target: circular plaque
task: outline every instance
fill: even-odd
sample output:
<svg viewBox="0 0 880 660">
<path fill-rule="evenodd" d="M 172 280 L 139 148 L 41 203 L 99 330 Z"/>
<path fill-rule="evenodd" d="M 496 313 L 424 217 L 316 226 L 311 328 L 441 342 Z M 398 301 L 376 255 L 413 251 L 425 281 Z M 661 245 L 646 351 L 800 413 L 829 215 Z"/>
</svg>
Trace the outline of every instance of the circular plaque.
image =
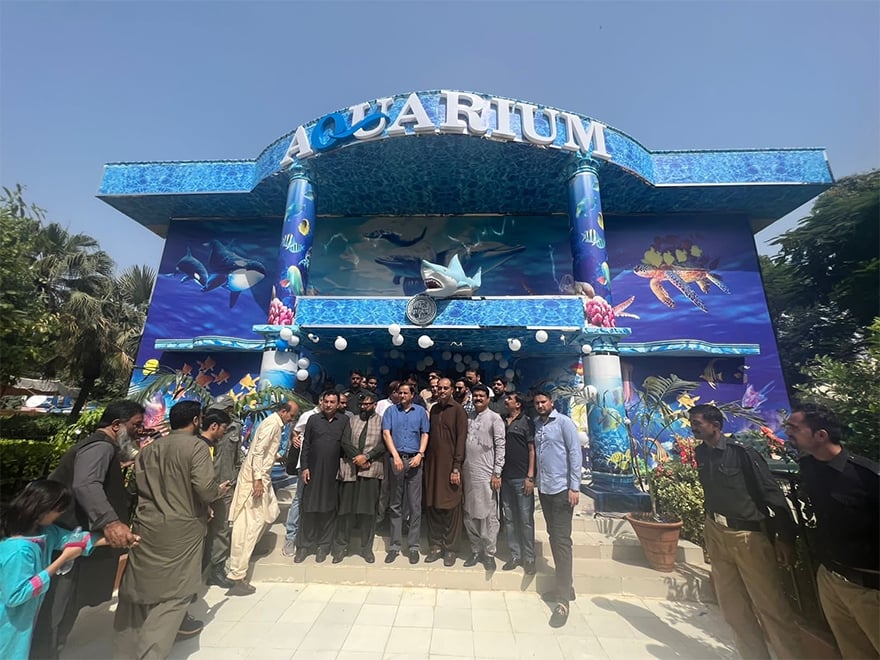
<svg viewBox="0 0 880 660">
<path fill-rule="evenodd" d="M 419 294 L 409 300 L 406 307 L 406 315 L 409 321 L 415 325 L 424 326 L 431 324 L 435 320 L 437 313 L 437 308 L 436 303 L 433 298 L 425 294 Z"/>
</svg>

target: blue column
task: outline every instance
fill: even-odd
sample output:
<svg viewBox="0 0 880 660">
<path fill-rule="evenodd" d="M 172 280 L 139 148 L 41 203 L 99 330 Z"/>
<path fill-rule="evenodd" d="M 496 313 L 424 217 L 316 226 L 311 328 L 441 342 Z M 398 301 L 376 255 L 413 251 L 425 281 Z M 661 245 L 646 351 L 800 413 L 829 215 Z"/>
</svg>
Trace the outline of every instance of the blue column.
<svg viewBox="0 0 880 660">
<path fill-rule="evenodd" d="M 591 158 L 580 158 L 576 161 L 574 171 L 568 182 L 570 229 L 570 240 L 573 262 L 573 277 L 577 291 L 590 298 L 596 294 L 612 305 L 610 276 L 605 239 L 605 233 L 597 172 L 597 164 Z"/>
<path fill-rule="evenodd" d="M 290 172 L 291 179 L 289 184 L 278 259 L 278 276 L 269 313 L 268 323 L 275 325 L 295 325 L 296 299 L 307 292 L 309 270 L 315 226 L 315 190 L 303 168 L 294 167 Z"/>
<path fill-rule="evenodd" d="M 619 357 L 612 341 L 605 339 L 593 340 L 593 351 L 583 358 L 584 377 L 589 395 L 588 422 L 590 441 L 589 453 L 592 468 L 593 488 L 605 490 L 632 490 L 634 475 L 630 464 L 623 465 L 623 460 L 630 461 L 631 457 L 624 459 L 630 447 Z"/>
</svg>

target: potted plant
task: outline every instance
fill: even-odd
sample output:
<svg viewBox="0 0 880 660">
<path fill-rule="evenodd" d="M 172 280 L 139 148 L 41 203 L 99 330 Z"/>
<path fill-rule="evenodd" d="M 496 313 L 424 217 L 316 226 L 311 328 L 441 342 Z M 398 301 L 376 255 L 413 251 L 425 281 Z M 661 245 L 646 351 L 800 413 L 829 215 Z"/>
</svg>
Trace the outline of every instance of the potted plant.
<svg viewBox="0 0 880 660">
<path fill-rule="evenodd" d="M 683 521 L 680 516 L 662 510 L 658 501 L 658 488 L 652 482 L 652 469 L 668 461 L 668 453 L 660 442 L 664 435 L 682 424 L 687 415 L 687 408 L 683 401 L 687 401 L 691 392 L 698 387 L 699 383 L 684 380 L 673 374 L 668 377 L 650 376 L 644 380 L 637 402 L 627 409 L 628 418 L 625 422 L 630 440 L 630 455 L 638 458 L 632 461 L 637 485 L 650 495 L 651 512 L 631 512 L 625 516 L 641 543 L 649 564 L 658 571 L 671 572 L 674 568 Z M 679 403 L 679 407 L 674 408 L 670 399 L 674 399 Z M 636 438 L 635 432 L 640 433 L 640 439 Z"/>
</svg>

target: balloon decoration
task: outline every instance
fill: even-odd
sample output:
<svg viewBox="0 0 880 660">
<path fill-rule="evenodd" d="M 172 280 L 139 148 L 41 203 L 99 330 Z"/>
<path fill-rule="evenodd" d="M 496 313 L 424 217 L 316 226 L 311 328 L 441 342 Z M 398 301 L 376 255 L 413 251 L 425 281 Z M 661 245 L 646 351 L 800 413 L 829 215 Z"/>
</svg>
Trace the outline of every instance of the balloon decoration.
<svg viewBox="0 0 880 660">
<path fill-rule="evenodd" d="M 434 343 L 432 339 L 427 335 L 421 335 L 418 339 L 418 343 L 419 347 L 423 349 L 427 349 L 431 347 Z"/>
<path fill-rule="evenodd" d="M 541 343 L 545 343 L 549 337 L 547 332 L 543 330 L 538 330 L 535 334 L 535 338 L 537 342 Z"/>
<path fill-rule="evenodd" d="M 301 381 L 305 381 L 309 377 L 309 373 L 307 369 L 303 368 L 301 368 L 296 372 L 296 376 L 297 380 Z"/>
<path fill-rule="evenodd" d="M 587 355 L 591 353 L 592 351 L 592 346 L 589 344 L 585 344 L 582 346 L 582 350 L 583 354 Z"/>
<path fill-rule="evenodd" d="M 279 336 L 283 341 L 288 342 L 294 336 L 292 331 L 289 327 L 285 327 L 280 330 Z"/>
<path fill-rule="evenodd" d="M 334 347 L 339 351 L 343 351 L 347 349 L 348 344 L 346 339 L 341 336 L 337 336 L 337 337 L 334 343 Z"/>
<path fill-rule="evenodd" d="M 402 334 L 395 334 L 392 338 L 392 344 L 395 346 L 401 346 L 404 342 L 404 338 Z"/>
<path fill-rule="evenodd" d="M 401 326 L 395 323 L 388 326 L 388 330 L 389 332 L 392 336 L 396 336 L 400 334 L 401 332 Z"/>
<path fill-rule="evenodd" d="M 298 346 L 300 342 L 300 338 L 296 335 L 292 335 L 287 341 L 287 342 L 289 346 L 294 348 Z"/>
<path fill-rule="evenodd" d="M 520 350 L 522 346 L 521 340 L 514 338 L 509 338 L 508 341 L 508 345 L 511 351 L 516 352 Z"/>
<path fill-rule="evenodd" d="M 299 369 L 303 370 L 308 369 L 309 365 L 311 364 L 309 359 L 305 357 L 303 357 L 298 360 L 297 365 Z"/>
</svg>

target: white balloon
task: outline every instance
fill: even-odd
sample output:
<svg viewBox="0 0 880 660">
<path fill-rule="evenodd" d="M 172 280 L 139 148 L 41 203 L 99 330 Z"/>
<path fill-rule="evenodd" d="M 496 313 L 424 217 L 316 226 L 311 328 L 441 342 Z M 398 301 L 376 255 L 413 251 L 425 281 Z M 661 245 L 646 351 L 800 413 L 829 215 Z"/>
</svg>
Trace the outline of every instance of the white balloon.
<svg viewBox="0 0 880 660">
<path fill-rule="evenodd" d="M 346 339 L 340 336 L 338 336 L 334 342 L 334 346 L 338 351 L 342 351 L 346 350 L 348 344 Z"/>
<path fill-rule="evenodd" d="M 392 359 L 396 359 L 399 355 L 400 353 L 396 349 L 392 349 L 389 353 L 389 357 Z"/>
<path fill-rule="evenodd" d="M 310 365 L 310 360 L 307 358 L 303 357 L 298 360 L 297 365 L 300 369 L 307 369 Z"/>
<path fill-rule="evenodd" d="M 592 346 L 589 344 L 584 344 L 582 347 L 582 353 L 586 355 L 591 353 L 592 351 Z"/>
<path fill-rule="evenodd" d="M 393 336 L 399 335 L 401 332 L 401 326 L 395 323 L 390 325 L 389 325 L 388 329 L 389 333 Z"/>
<path fill-rule="evenodd" d="M 389 372 L 389 367 L 385 365 L 383 365 L 379 367 L 379 374 L 382 375 L 387 375 Z"/>
<path fill-rule="evenodd" d="M 507 368 L 509 364 L 508 360 L 501 358 L 498 362 L 498 366 L 502 369 L 506 369 Z"/>
<path fill-rule="evenodd" d="M 317 343 L 320 341 L 320 337 L 310 332 L 307 336 L 313 343 Z"/>
<path fill-rule="evenodd" d="M 441 356 L 444 361 L 449 361 L 452 357 L 452 353 L 449 351 L 444 351 L 442 352 Z"/>
<path fill-rule="evenodd" d="M 296 372 L 296 376 L 297 380 L 301 381 L 305 381 L 309 376 L 309 372 L 304 368 L 300 369 Z"/>
<path fill-rule="evenodd" d="M 300 338 L 296 335 L 292 335 L 287 341 L 288 345 L 292 347 L 296 347 L 298 346 L 300 342 Z"/>
<path fill-rule="evenodd" d="M 392 337 L 392 344 L 396 346 L 401 346 L 404 342 L 404 338 L 402 334 L 397 334 Z"/>
<path fill-rule="evenodd" d="M 505 377 L 509 380 L 513 379 L 515 375 L 515 373 L 513 369 L 506 369 L 505 372 Z"/>
<path fill-rule="evenodd" d="M 427 349 L 431 347 L 434 343 L 432 339 L 427 335 L 423 335 L 418 338 L 418 343 L 419 347 L 423 349 Z"/>
<path fill-rule="evenodd" d="M 538 330 L 535 334 L 535 338 L 537 342 L 541 343 L 545 343 L 548 339 L 548 333 L 543 330 Z"/>
<path fill-rule="evenodd" d="M 487 358 L 487 360 L 494 358 L 496 361 L 503 359 L 501 358 L 503 357 L 501 352 L 497 352 L 491 357 L 493 358 Z"/>
<path fill-rule="evenodd" d="M 279 335 L 281 339 L 285 341 L 289 341 L 293 336 L 293 331 L 289 327 L 285 327 L 280 330 Z"/>
<path fill-rule="evenodd" d="M 457 353 L 452 356 L 453 361 L 457 363 L 461 363 L 462 361 L 462 355 Z"/>
<path fill-rule="evenodd" d="M 473 360 L 472 356 L 468 355 L 464 355 L 466 356 L 463 356 L 462 360 L 464 364 L 470 364 Z"/>
<path fill-rule="evenodd" d="M 508 340 L 509 347 L 511 351 L 516 352 L 520 350 L 522 346 L 522 342 L 518 339 L 514 338 Z"/>
<path fill-rule="evenodd" d="M 434 363 L 434 358 L 430 356 L 426 356 L 423 361 L 424 365 L 429 366 L 433 365 Z"/>
<path fill-rule="evenodd" d="M 465 366 L 463 363 L 459 362 L 455 364 L 455 368 L 456 372 L 461 373 L 465 371 Z"/>
</svg>

